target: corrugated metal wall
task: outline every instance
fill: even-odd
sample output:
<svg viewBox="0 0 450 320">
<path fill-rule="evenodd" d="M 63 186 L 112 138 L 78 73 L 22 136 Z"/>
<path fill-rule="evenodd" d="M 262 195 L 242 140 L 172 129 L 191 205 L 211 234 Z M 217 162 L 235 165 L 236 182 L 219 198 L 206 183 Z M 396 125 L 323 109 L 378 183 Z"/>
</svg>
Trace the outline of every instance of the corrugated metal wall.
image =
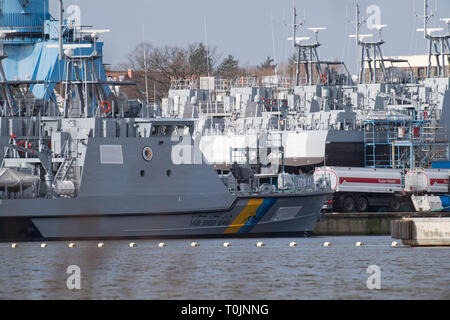
<svg viewBox="0 0 450 320">
<path fill-rule="evenodd" d="M 42 27 L 44 22 L 42 15 L 34 14 L 26 14 L 28 15 L 17 13 L 6 13 L 1 16 L 0 22 L 0 27 L 12 27 L 10 28 L 19 27 Z"/>
<path fill-rule="evenodd" d="M 435 169 L 450 169 L 450 161 L 441 161 L 439 162 L 435 162 L 432 164 L 432 168 Z"/>
</svg>

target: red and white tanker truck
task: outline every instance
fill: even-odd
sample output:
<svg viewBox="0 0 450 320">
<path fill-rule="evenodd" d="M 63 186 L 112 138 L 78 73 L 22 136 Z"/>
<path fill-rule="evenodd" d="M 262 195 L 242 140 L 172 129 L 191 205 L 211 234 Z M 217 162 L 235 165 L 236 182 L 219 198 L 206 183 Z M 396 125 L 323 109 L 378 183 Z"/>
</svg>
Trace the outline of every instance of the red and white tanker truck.
<svg viewBox="0 0 450 320">
<path fill-rule="evenodd" d="M 447 194 L 449 191 L 449 174 L 450 174 L 448 169 L 415 169 L 407 172 L 405 176 L 405 191 L 416 195 L 435 194 Z"/>
<path fill-rule="evenodd" d="M 314 177 L 315 184 L 327 184 L 335 193 L 332 201 L 334 210 L 338 212 L 366 212 L 383 207 L 392 212 L 399 212 L 402 204 L 403 203 L 410 205 L 411 195 L 424 194 L 441 194 L 449 192 L 449 171 L 438 169 L 419 169 L 408 171 L 405 176 L 403 181 L 402 171 L 397 169 L 352 168 L 344 167 L 322 167 L 315 170 Z"/>
</svg>

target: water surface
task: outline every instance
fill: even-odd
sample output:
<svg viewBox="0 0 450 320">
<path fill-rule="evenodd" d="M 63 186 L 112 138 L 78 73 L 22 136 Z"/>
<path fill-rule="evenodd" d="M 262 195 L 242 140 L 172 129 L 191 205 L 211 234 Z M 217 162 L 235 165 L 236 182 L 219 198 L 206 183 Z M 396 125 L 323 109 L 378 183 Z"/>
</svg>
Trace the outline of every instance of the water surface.
<svg viewBox="0 0 450 320">
<path fill-rule="evenodd" d="M 23 243 L 14 250 L 7 243 L 0 244 L 0 299 L 205 299 L 223 299 L 227 300 L 266 299 L 296 300 L 301 299 L 450 299 L 450 248 L 411 248 L 407 247 L 391 248 L 392 240 L 388 237 L 316 237 L 307 239 L 269 239 L 199 240 L 200 247 L 194 248 L 190 247 L 191 240 L 178 240 L 164 241 L 168 247 L 158 248 L 159 241 L 137 241 L 137 248 L 130 248 L 128 241 L 107 241 L 104 248 L 97 248 L 97 242 L 78 242 L 76 248 L 67 248 L 67 242 L 49 242 L 47 248 L 40 248 L 40 243 Z M 69 276 L 66 272 L 70 265 L 78 265 L 81 270 L 81 289 L 70 291 L 65 284 Z M 381 290 L 368 290 L 366 283 L 369 276 L 366 271 L 371 264 L 381 268 Z M 261 240 L 267 245 L 261 249 L 254 245 Z M 293 249 L 287 245 L 293 240 L 299 245 Z M 221 247 L 225 240 L 233 245 L 228 248 Z M 326 241 L 331 242 L 331 247 L 326 248 L 321 246 Z M 355 247 L 357 241 L 363 241 L 364 247 Z"/>
</svg>

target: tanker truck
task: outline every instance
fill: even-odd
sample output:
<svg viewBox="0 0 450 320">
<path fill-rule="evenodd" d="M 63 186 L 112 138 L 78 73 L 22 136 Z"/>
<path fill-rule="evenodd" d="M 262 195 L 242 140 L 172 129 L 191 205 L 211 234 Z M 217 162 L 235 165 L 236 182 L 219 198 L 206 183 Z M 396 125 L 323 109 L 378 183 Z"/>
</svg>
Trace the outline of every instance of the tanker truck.
<svg viewBox="0 0 450 320">
<path fill-rule="evenodd" d="M 449 193 L 450 189 L 449 178 L 450 173 L 449 169 L 415 169 L 406 173 L 405 178 L 405 191 L 411 194 L 411 199 L 416 211 L 420 212 L 443 211 L 450 211 L 450 198 Z"/>
<path fill-rule="evenodd" d="M 382 206 L 392 212 L 399 212 L 402 203 L 404 191 L 402 181 L 402 171 L 394 169 L 351 168 L 347 167 L 322 167 L 316 169 L 314 175 L 314 180 L 316 185 L 325 185 L 335 191 L 333 202 L 333 210 L 337 212 L 352 212 L 354 211 L 363 212 L 379 210 Z"/>
<path fill-rule="evenodd" d="M 403 204 L 413 207 L 417 207 L 415 199 L 419 196 L 428 199 L 433 196 L 436 197 L 449 194 L 449 170 L 439 169 L 415 169 L 407 171 L 403 178 L 402 170 L 398 169 L 331 167 L 317 168 L 314 174 L 314 181 L 316 185 L 325 185 L 335 191 L 331 204 L 328 202 L 328 208 L 338 212 L 351 212 L 356 211 L 360 212 L 377 211 L 381 208 L 385 208 L 391 212 L 398 212 Z"/>
<path fill-rule="evenodd" d="M 415 169 L 408 171 L 405 175 L 405 191 L 416 195 L 437 194 L 448 194 L 449 190 L 449 169 Z"/>
</svg>

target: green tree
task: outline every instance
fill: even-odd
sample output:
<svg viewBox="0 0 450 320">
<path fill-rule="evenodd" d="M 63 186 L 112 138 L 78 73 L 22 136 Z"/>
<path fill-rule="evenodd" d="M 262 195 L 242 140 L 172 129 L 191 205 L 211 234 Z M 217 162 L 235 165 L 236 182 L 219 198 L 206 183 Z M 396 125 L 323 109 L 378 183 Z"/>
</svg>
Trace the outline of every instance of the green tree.
<svg viewBox="0 0 450 320">
<path fill-rule="evenodd" d="M 265 61 L 260 64 L 258 68 L 261 70 L 267 69 L 271 69 L 276 70 L 274 69 L 278 66 L 275 64 L 274 63 L 274 59 L 269 56 L 268 56 Z"/>
<path fill-rule="evenodd" d="M 190 71 L 191 75 L 194 75 L 198 77 L 205 76 L 214 72 L 214 68 L 216 64 L 217 60 L 216 53 L 216 48 L 208 48 L 202 43 L 196 43 L 189 45 L 188 51 L 189 53 L 189 60 Z"/>
<path fill-rule="evenodd" d="M 230 54 L 224 59 L 218 67 L 215 73 L 219 76 L 232 79 L 237 77 L 242 74 L 242 70 L 239 65 L 239 61 L 238 60 L 234 58 L 234 56 Z"/>
</svg>

